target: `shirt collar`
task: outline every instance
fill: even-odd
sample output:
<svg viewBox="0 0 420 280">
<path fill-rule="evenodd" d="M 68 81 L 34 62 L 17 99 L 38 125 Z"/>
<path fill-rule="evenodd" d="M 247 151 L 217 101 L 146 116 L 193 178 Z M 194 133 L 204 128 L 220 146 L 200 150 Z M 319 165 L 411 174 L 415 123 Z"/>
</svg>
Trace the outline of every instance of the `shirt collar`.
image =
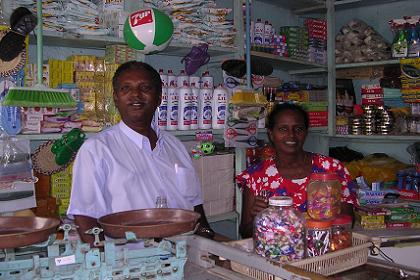
<svg viewBox="0 0 420 280">
<path fill-rule="evenodd" d="M 120 121 L 118 125 L 118 126 L 123 133 L 127 136 L 141 149 L 143 149 L 143 145 L 146 145 L 150 147 L 150 143 L 148 138 L 141 134 L 135 131 L 124 123 L 123 121 Z M 161 136 L 161 132 L 158 126 L 152 121 L 151 125 L 152 129 L 156 132 L 158 140 L 157 141 L 156 148 L 158 148 L 160 143 Z"/>
</svg>

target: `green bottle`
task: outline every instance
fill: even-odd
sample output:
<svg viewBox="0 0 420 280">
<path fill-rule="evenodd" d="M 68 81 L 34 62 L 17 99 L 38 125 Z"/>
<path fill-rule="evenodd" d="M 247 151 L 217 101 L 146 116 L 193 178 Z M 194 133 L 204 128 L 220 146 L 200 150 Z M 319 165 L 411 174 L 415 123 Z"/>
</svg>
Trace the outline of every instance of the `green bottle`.
<svg viewBox="0 0 420 280">
<path fill-rule="evenodd" d="M 407 34 L 406 30 L 402 29 L 398 29 L 392 45 L 392 57 L 397 58 L 402 58 L 407 57 L 408 53 L 408 47 Z"/>
</svg>

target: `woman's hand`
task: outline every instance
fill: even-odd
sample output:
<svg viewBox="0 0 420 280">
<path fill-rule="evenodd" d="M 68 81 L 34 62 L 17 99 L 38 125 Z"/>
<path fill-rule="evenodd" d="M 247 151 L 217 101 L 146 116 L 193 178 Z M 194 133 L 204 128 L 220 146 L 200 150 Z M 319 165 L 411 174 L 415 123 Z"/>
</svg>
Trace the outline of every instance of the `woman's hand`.
<svg viewBox="0 0 420 280">
<path fill-rule="evenodd" d="M 252 237 L 253 233 L 254 219 L 256 214 L 267 208 L 268 204 L 267 200 L 261 196 L 255 196 L 249 188 L 245 188 L 243 193 L 242 208 L 242 214 L 241 223 L 239 228 L 242 238 L 247 238 Z"/>
<path fill-rule="evenodd" d="M 256 196 L 254 202 L 254 206 L 253 204 L 252 210 L 251 212 L 254 217 L 263 210 L 267 208 L 268 206 L 268 200 L 265 198 L 260 196 Z"/>
</svg>

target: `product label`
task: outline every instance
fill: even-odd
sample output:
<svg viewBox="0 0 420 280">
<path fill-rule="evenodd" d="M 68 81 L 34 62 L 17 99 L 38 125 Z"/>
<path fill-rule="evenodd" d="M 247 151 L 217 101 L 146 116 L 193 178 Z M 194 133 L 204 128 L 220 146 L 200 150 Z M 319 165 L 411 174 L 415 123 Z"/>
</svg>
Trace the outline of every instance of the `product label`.
<svg viewBox="0 0 420 280">
<path fill-rule="evenodd" d="M 172 106 L 169 108 L 171 109 L 170 112 L 169 120 L 171 125 L 177 125 L 178 123 L 178 106 L 176 105 Z"/>
<path fill-rule="evenodd" d="M 203 123 L 206 124 L 211 124 L 212 118 L 212 106 L 210 104 L 203 106 Z"/>
<path fill-rule="evenodd" d="M 161 106 L 159 106 L 158 111 L 158 125 L 161 126 L 166 126 L 167 124 L 167 106 L 165 105 Z"/>
<path fill-rule="evenodd" d="M 190 106 L 190 118 L 191 116 L 190 124 L 193 125 L 197 124 L 198 123 L 197 116 L 197 112 L 198 110 L 197 106 L 193 105 L 194 106 Z"/>
<path fill-rule="evenodd" d="M 225 119 L 226 105 L 224 104 L 217 107 L 217 124 L 223 124 L 225 123 Z"/>
<path fill-rule="evenodd" d="M 148 10 L 142 10 L 131 14 L 130 17 L 130 24 L 133 28 L 134 27 L 146 24 L 151 23 L 153 22 L 152 11 L 151 9 L 146 9 Z"/>
<path fill-rule="evenodd" d="M 185 106 L 187 107 L 184 107 L 183 114 L 183 124 L 186 125 L 190 125 L 191 113 L 190 107 L 189 106 Z"/>
</svg>

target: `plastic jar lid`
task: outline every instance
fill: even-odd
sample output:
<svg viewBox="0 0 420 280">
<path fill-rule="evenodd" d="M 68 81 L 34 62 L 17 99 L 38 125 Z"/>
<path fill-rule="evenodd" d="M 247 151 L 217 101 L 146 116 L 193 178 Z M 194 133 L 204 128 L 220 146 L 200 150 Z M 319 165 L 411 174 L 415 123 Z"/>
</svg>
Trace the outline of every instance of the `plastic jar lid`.
<svg viewBox="0 0 420 280">
<path fill-rule="evenodd" d="M 310 177 L 311 180 L 320 180 L 324 181 L 329 180 L 336 180 L 338 179 L 338 175 L 335 173 L 312 173 Z"/>
<path fill-rule="evenodd" d="M 332 222 L 333 225 L 345 225 L 352 224 L 352 217 L 349 215 L 341 214 L 343 215 L 339 215 L 336 219 L 335 218 Z"/>
<path fill-rule="evenodd" d="M 274 206 L 291 206 L 293 203 L 293 201 L 291 197 L 285 196 L 274 196 L 269 198 L 269 205 Z"/>
<path fill-rule="evenodd" d="M 332 224 L 332 221 L 325 221 L 311 220 L 311 219 L 306 221 L 307 228 L 312 228 L 323 229 L 330 228 Z"/>
</svg>

